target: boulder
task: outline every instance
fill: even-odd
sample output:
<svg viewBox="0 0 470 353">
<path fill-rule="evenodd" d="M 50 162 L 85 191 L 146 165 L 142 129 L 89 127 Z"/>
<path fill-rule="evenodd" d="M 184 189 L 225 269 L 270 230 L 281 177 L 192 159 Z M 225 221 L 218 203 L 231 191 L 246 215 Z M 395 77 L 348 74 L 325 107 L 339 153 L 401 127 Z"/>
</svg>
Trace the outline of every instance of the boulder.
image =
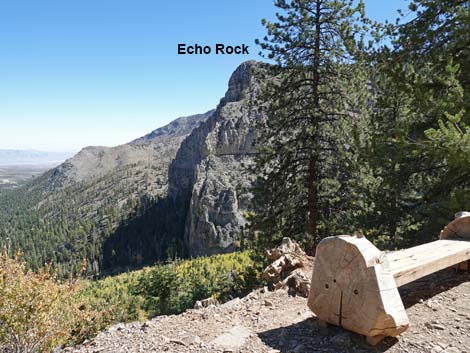
<svg viewBox="0 0 470 353">
<path fill-rule="evenodd" d="M 272 250 L 266 251 L 266 257 L 273 262 L 263 271 L 262 277 L 273 285 L 275 289 L 287 289 L 305 297 L 307 297 L 310 290 L 310 274 L 312 270 L 314 259 L 306 254 L 296 242 L 289 238 L 285 237 L 280 246 Z"/>
</svg>

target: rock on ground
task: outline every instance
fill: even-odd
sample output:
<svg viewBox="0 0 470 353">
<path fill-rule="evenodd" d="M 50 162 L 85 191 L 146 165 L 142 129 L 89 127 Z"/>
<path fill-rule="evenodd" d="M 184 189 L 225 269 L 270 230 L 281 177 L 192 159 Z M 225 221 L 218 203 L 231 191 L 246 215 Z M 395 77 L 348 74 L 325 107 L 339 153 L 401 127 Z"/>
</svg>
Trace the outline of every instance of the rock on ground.
<svg viewBox="0 0 470 353">
<path fill-rule="evenodd" d="M 66 348 L 63 352 L 75 353 L 120 352 L 163 352 L 178 353 L 193 352 L 206 353 L 210 352 L 257 353 L 323 352 L 327 353 L 354 352 L 426 353 L 443 352 L 457 353 L 470 352 L 470 273 L 457 274 L 452 270 L 445 270 L 406 286 L 400 290 L 412 325 L 400 338 L 388 338 L 377 346 L 372 347 L 365 343 L 364 337 L 349 332 L 337 327 L 323 327 L 307 307 L 307 299 L 300 296 L 291 296 L 284 289 L 273 292 L 258 290 L 241 299 L 236 299 L 219 306 L 211 306 L 197 310 L 193 309 L 179 315 L 161 316 L 144 323 L 137 322 L 126 324 L 118 324 L 101 333 L 93 340 L 80 346 Z"/>
<path fill-rule="evenodd" d="M 285 236 L 282 241 L 281 245 L 271 250 L 266 251 L 266 258 L 273 262 L 266 267 L 262 274 L 263 279 L 274 286 L 275 289 L 288 289 L 307 298 L 310 291 L 310 279 L 313 269 L 314 258 L 307 255 L 301 248 L 298 243 Z"/>
</svg>

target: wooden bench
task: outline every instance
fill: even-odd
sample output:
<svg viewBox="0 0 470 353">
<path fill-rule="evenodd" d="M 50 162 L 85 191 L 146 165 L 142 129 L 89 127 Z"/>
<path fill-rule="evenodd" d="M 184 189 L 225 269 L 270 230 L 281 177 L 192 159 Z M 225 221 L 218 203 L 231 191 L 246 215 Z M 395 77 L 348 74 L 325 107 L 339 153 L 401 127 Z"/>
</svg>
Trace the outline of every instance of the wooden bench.
<svg viewBox="0 0 470 353">
<path fill-rule="evenodd" d="M 369 343 L 376 344 L 386 336 L 397 336 L 409 327 L 408 317 L 398 291 L 398 287 L 445 268 L 456 265 L 467 270 L 470 266 L 470 212 L 461 212 L 456 214 L 456 218 L 441 231 L 440 240 L 411 248 L 386 254 L 378 249 L 364 237 L 360 237 L 344 235 L 326 238 L 319 243 L 317 249 L 308 302 L 308 306 L 316 315 L 320 321 L 338 326 L 366 336 Z"/>
</svg>

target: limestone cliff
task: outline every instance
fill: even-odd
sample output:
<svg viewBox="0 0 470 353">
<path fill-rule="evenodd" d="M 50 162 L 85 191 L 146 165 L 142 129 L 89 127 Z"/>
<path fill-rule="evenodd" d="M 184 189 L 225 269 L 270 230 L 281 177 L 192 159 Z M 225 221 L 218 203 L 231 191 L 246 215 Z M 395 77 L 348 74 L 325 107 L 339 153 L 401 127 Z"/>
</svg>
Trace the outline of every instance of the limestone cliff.
<svg viewBox="0 0 470 353">
<path fill-rule="evenodd" d="M 253 101 L 258 87 L 253 71 L 259 69 L 259 64 L 251 61 L 241 64 L 230 77 L 228 90 L 213 114 L 184 140 L 169 170 L 169 185 L 170 195 L 174 198 L 181 197 L 186 199 L 185 240 L 191 255 L 201 255 L 234 250 L 236 242 L 246 224 L 244 213 L 249 207 L 251 196 L 250 189 L 254 178 L 247 170 L 247 166 L 252 162 L 255 151 L 253 122 L 260 117 Z"/>
</svg>

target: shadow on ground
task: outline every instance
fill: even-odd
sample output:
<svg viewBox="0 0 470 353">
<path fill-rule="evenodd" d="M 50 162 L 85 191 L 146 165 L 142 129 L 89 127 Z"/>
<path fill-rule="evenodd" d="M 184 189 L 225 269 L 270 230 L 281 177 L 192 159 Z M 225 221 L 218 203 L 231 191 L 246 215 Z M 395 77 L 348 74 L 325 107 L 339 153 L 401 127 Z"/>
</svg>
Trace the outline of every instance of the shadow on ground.
<svg viewBox="0 0 470 353">
<path fill-rule="evenodd" d="M 344 352 L 386 352 L 398 342 L 398 339 L 389 337 L 376 346 L 371 346 L 366 343 L 364 336 L 352 333 L 339 327 L 334 326 L 322 327 L 316 318 L 312 318 L 287 326 L 258 333 L 259 338 L 267 345 L 282 353 L 323 352 L 339 353 Z M 418 303 L 423 302 L 462 283 L 470 280 L 470 273 L 459 273 L 452 269 L 446 269 L 409 284 L 400 288 L 400 294 L 406 308 L 409 308 Z"/>
<path fill-rule="evenodd" d="M 372 347 L 367 344 L 363 336 L 351 333 L 339 327 L 334 326 L 322 327 L 316 318 L 311 318 L 306 320 L 284 327 L 266 331 L 258 334 L 259 337 L 265 344 L 282 353 L 322 352 L 381 352 L 385 351 L 396 342 L 396 338 L 385 341 L 380 347 Z"/>
<path fill-rule="evenodd" d="M 439 294 L 459 285 L 459 284 L 470 281 L 470 271 L 457 271 L 451 268 L 440 271 L 418 280 L 412 282 L 399 288 L 399 291 L 403 301 L 405 308 L 409 308 L 421 301 L 425 301 Z"/>
</svg>

